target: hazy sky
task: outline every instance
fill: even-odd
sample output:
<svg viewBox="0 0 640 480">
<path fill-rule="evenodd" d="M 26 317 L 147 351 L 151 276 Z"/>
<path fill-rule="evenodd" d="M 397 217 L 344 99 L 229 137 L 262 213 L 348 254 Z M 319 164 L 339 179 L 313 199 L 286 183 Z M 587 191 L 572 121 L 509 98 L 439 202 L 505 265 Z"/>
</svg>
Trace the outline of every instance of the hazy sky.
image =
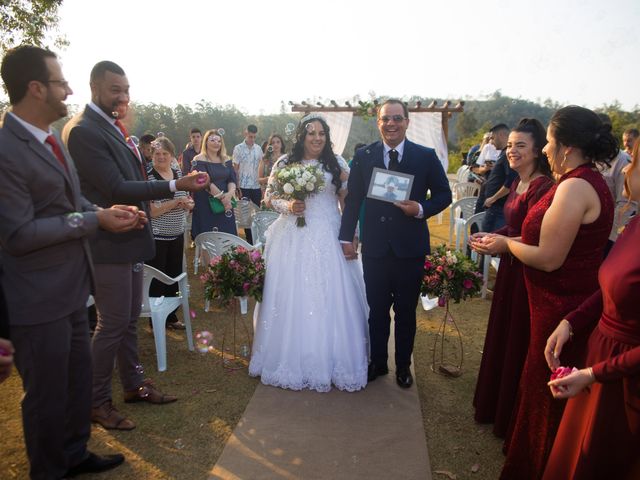
<svg viewBox="0 0 640 480">
<path fill-rule="evenodd" d="M 279 111 L 280 101 L 299 101 L 317 96 L 342 101 L 358 94 L 365 98 L 370 93 L 402 97 L 479 98 L 500 89 L 504 95 L 534 100 L 550 98 L 556 101 L 594 107 L 617 100 L 628 110 L 640 103 L 640 0 L 538 0 L 534 1 L 376 0 L 271 0 L 182 1 L 112 0 L 105 2 L 65 0 L 60 12 L 62 29 L 71 44 L 61 55 L 64 73 L 75 92 L 68 103 L 82 104 L 89 99 L 88 72 L 97 61 L 108 59 L 120 64 L 129 76 L 132 100 L 173 105 L 180 103 L 193 104 L 203 98 L 219 105 L 233 104 L 246 113 L 270 113 Z"/>
</svg>

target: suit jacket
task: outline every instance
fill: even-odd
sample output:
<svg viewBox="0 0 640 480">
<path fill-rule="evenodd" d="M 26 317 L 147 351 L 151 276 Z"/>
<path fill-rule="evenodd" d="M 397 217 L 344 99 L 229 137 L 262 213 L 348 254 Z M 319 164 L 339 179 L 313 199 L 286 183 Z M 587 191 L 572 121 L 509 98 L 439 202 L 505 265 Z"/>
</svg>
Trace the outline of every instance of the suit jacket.
<svg viewBox="0 0 640 480">
<path fill-rule="evenodd" d="M 82 192 L 87 199 L 99 206 L 107 208 L 115 204 L 135 205 L 146 212 L 150 220 L 148 200 L 173 197 L 167 181 L 148 182 L 143 176 L 139 160 L 120 133 L 105 119 L 87 105 L 84 112 L 73 118 L 65 127 L 63 132 L 69 151 L 77 166 Z M 147 261 L 155 256 L 155 246 L 149 222 L 143 229 L 122 233 L 112 233 L 101 229 L 91 241 L 94 263 L 127 263 Z"/>
<path fill-rule="evenodd" d="M 60 165 L 56 157 L 11 115 L 6 115 L 0 134 L 0 228 L 1 262 L 3 267 L 2 286 L 6 299 L 11 325 L 32 325 L 60 319 L 85 305 L 90 291 L 93 267 L 87 238 L 99 228 L 94 206 L 81 195 L 79 180 L 72 159 L 64 152 L 69 171 Z M 68 224 L 66 217 L 70 212 L 84 212 L 82 225 L 73 227 Z"/>
<path fill-rule="evenodd" d="M 426 220 L 446 208 L 452 201 L 451 192 L 446 174 L 434 150 L 405 140 L 404 149 L 398 172 L 410 174 L 414 177 L 409 199 L 419 202 L 423 207 L 424 218 L 420 219 L 406 216 L 399 208 L 390 203 L 366 197 L 374 168 L 385 168 L 383 156 L 384 152 L 383 142 L 378 141 L 357 151 L 352 162 L 348 185 L 348 193 L 346 198 L 339 238 L 345 241 L 351 241 L 354 235 L 361 203 L 365 200 L 364 219 L 362 227 L 362 255 L 381 257 L 388 254 L 390 250 L 399 258 L 411 258 L 423 256 L 430 252 L 429 233 Z M 430 198 L 426 199 L 429 191 Z"/>
</svg>

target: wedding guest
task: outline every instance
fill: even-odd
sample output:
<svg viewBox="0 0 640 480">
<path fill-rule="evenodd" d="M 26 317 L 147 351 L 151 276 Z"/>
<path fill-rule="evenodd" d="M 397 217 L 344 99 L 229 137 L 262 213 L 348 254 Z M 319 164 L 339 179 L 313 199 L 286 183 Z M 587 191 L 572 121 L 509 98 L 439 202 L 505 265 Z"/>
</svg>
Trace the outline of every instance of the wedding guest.
<svg viewBox="0 0 640 480">
<path fill-rule="evenodd" d="M 262 189 L 263 195 L 273 166 L 276 160 L 280 158 L 285 153 L 285 144 L 283 138 L 277 134 L 272 134 L 267 141 L 265 154 L 259 163 L 258 171 L 259 179 L 258 179 Z"/>
<path fill-rule="evenodd" d="M 640 218 L 636 216 L 625 228 L 599 271 L 599 289 L 575 310 L 564 317 L 548 340 L 544 354 L 550 369 L 554 370 L 560 366 L 560 355 L 572 336 L 578 337 L 587 336 L 597 322 L 589 338 L 585 367 L 562 378 L 549 382 L 552 394 L 557 398 L 570 398 L 563 415 L 543 477 L 546 480 L 572 479 L 576 480 L 610 478 L 630 480 L 640 478 L 640 313 L 637 300 L 640 296 L 640 259 L 637 253 L 640 242 Z M 625 193 L 629 200 L 640 201 L 640 145 L 635 144 L 631 165 L 625 168 Z"/>
<path fill-rule="evenodd" d="M 520 376 L 526 355 L 529 341 L 529 307 L 522 263 L 507 251 L 501 253 L 500 266 L 496 278 L 484 347 L 473 403 L 475 410 L 475 420 L 481 423 L 493 423 L 493 433 L 501 438 L 505 436 L 514 407 Z M 523 220 L 528 212 L 553 185 L 549 164 L 542 150 L 546 144 L 546 131 L 538 120 L 525 118 L 509 134 L 506 153 L 510 168 L 519 175 L 512 184 L 504 208 L 506 225 L 495 232 L 510 237 L 520 237 Z M 486 233 L 481 232 L 473 235 L 470 243 L 473 249 Z"/>
<path fill-rule="evenodd" d="M 269 228 L 269 238 L 265 249 L 266 273 L 263 298 L 255 317 L 255 336 L 249 374 L 261 377 L 262 383 L 292 390 L 310 389 L 325 393 L 334 386 L 340 390 L 355 391 L 364 388 L 367 382 L 367 306 L 361 264 L 357 262 L 345 262 L 338 237 L 340 218 L 339 203 L 343 201 L 349 169 L 345 161 L 332 151 L 330 129 L 323 117 L 313 113 L 303 118 L 297 128 L 296 139 L 291 154 L 278 160 L 273 168 L 266 195 L 266 204 L 282 214 Z M 323 173 L 325 189 L 303 200 L 289 200 L 277 197 L 275 174 L 288 165 L 315 166 Z M 296 227 L 297 216 L 304 214 L 307 226 Z"/>
<path fill-rule="evenodd" d="M 554 400 L 546 386 L 549 372 L 542 353 L 547 339 L 559 321 L 579 305 L 597 289 L 597 273 L 613 220 L 613 201 L 605 181 L 595 164 L 609 161 L 617 155 L 618 145 L 610 126 L 603 124 L 595 113 L 582 107 L 568 106 L 557 111 L 552 117 L 547 133 L 547 144 L 544 149 L 553 171 L 560 179 L 528 213 L 523 223 L 520 239 L 497 235 L 488 235 L 478 252 L 493 254 L 507 250 L 523 263 L 531 315 L 529 348 L 521 377 L 514 415 L 505 444 L 507 456 L 500 479 L 533 479 L 541 477 L 565 404 Z M 565 349 L 562 360 L 566 364 L 578 364 L 579 348 Z"/>
<path fill-rule="evenodd" d="M 137 326 L 141 305 L 143 278 L 143 262 L 154 257 L 155 247 L 151 227 L 148 223 L 143 229 L 116 236 L 100 231 L 90 240 L 96 275 L 96 292 L 95 299 L 98 312 L 98 323 L 92 341 L 93 373 L 93 399 L 92 420 L 107 429 L 130 430 L 135 427 L 135 423 L 119 412 L 113 404 L 112 393 L 112 376 L 116 362 L 123 389 L 123 398 L 126 403 L 141 402 L 164 404 L 175 401 L 177 397 L 162 393 L 149 379 L 145 379 L 139 358 L 137 338 Z M 171 197 L 177 190 L 195 191 L 206 187 L 208 176 L 203 173 L 187 176 L 177 180 L 148 182 L 142 163 L 142 156 L 131 139 L 124 124 L 129 111 L 129 82 L 123 69 L 112 61 L 101 61 L 96 64 L 90 73 L 91 100 L 82 113 L 72 119 L 65 127 L 69 150 L 77 166 L 83 192 L 90 202 L 105 208 L 116 202 L 133 202 L 141 211 L 149 212 L 148 201 Z"/>
<path fill-rule="evenodd" d="M 255 143 L 258 129 L 255 125 L 248 125 L 244 132 L 244 141 L 234 147 L 232 156 L 233 158 L 233 164 L 242 198 L 246 198 L 253 202 L 256 206 L 260 205 L 262 194 L 261 186 L 259 182 L 259 163 L 263 156 L 262 151 L 259 145 Z M 246 240 L 253 245 L 251 229 L 245 229 Z"/>
<path fill-rule="evenodd" d="M 145 134 L 140 137 L 138 147 L 141 153 L 144 158 L 145 164 L 148 168 L 151 166 L 152 162 L 153 149 L 152 144 L 156 139 L 155 135 L 149 134 Z"/>
<path fill-rule="evenodd" d="M 633 149 L 635 144 L 640 136 L 640 131 L 636 128 L 629 128 L 624 131 L 622 139 L 623 139 L 623 147 L 625 152 L 631 157 Z"/>
<path fill-rule="evenodd" d="M 145 262 L 171 277 L 179 276 L 183 271 L 184 236 L 187 214 L 193 207 L 194 203 L 187 193 L 183 191 L 177 191 L 172 198 L 153 201 L 150 206 L 152 231 L 154 236 L 156 251 L 155 258 Z M 170 168 L 175 155 L 175 148 L 172 142 L 166 137 L 161 137 L 153 142 L 153 164 L 148 173 L 148 180 L 153 181 L 165 180 L 167 181 L 180 179 L 182 175 L 179 169 Z M 153 297 L 176 297 L 176 284 L 167 285 L 154 279 L 150 286 L 149 294 Z M 170 329 L 179 330 L 185 330 L 185 324 L 179 321 L 174 310 L 167 316 L 166 327 Z"/>
<path fill-rule="evenodd" d="M 195 164 L 192 169 L 208 173 L 211 181 L 207 189 L 199 192 L 195 192 L 193 196 L 194 204 L 191 231 L 194 239 L 201 233 L 215 230 L 237 235 L 236 223 L 232 208 L 232 200 L 236 194 L 236 177 L 231 161 L 228 157 L 223 137 L 218 134 L 216 130 L 207 130 L 204 135 L 200 154 L 194 157 Z M 209 199 L 211 196 L 221 201 L 225 210 L 219 213 L 214 213 L 211 208 Z"/>
<path fill-rule="evenodd" d="M 394 309 L 396 383 L 402 388 L 410 388 L 413 382 L 410 366 L 416 330 L 416 309 L 419 296 L 425 257 L 430 251 L 427 219 L 443 210 L 451 201 L 451 192 L 446 175 L 434 150 L 411 142 L 405 137 L 409 122 L 408 107 L 398 99 L 387 99 L 377 112 L 377 123 L 381 140 L 357 151 L 353 160 L 339 236 L 345 258 L 351 262 L 358 257 L 354 240 L 358 217 L 363 201 L 366 205 L 362 248 L 364 275 L 368 302 L 370 307 L 369 328 L 371 343 L 371 360 L 368 370 L 368 382 L 388 373 L 388 347 L 391 324 L 390 308 Z M 408 199 L 393 203 L 367 198 L 367 193 L 374 168 L 383 165 L 390 170 L 415 176 Z"/>
<path fill-rule="evenodd" d="M 192 164 L 194 157 L 200 153 L 202 146 L 202 131 L 198 128 L 195 127 L 190 130 L 189 142 L 180 156 L 178 162 L 181 166 L 183 176 L 188 174 L 192 169 L 193 165 Z"/>
</svg>

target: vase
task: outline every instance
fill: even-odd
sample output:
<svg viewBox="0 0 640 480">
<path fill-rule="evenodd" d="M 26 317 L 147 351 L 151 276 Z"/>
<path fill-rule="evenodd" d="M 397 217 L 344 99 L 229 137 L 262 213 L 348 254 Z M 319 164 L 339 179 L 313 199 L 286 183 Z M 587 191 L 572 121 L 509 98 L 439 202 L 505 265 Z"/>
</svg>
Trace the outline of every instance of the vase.
<svg viewBox="0 0 640 480">
<path fill-rule="evenodd" d="M 457 377 L 462 374 L 463 357 L 464 353 L 461 333 L 449 308 L 450 300 L 447 296 L 439 300 L 445 310 L 444 314 L 435 337 L 431 369 L 435 372 L 446 376 Z M 450 351 L 456 349 L 455 345 L 459 345 L 459 355 L 452 355 Z M 459 358 L 459 361 L 448 361 L 454 356 Z M 452 340 L 447 339 L 447 330 L 449 330 L 449 336 L 453 338 Z"/>
</svg>

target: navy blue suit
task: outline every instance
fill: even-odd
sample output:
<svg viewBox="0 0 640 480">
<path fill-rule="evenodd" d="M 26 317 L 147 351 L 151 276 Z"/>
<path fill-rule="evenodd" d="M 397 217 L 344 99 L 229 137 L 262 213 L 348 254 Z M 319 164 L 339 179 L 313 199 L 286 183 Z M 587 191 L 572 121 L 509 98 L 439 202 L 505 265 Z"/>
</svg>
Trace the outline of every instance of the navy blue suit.
<svg viewBox="0 0 640 480">
<path fill-rule="evenodd" d="M 365 200 L 365 214 L 362 229 L 362 249 L 364 276 L 370 310 L 369 323 L 371 346 L 371 361 L 380 367 L 387 364 L 387 346 L 390 329 L 390 309 L 393 304 L 395 319 L 396 367 L 401 368 L 410 366 L 416 327 L 416 310 L 422 276 L 424 257 L 430 252 L 429 233 L 426 220 L 446 208 L 452 202 L 451 192 L 446 174 L 434 150 L 405 140 L 403 154 L 397 172 L 412 174 L 414 178 L 409 198 L 422 204 L 424 217 L 419 219 L 405 215 L 401 209 L 388 202 L 372 199 L 366 197 L 374 167 L 385 168 L 383 142 L 376 142 L 357 151 L 352 163 L 339 238 L 343 241 L 349 241 L 353 239 L 361 204 Z"/>
</svg>

